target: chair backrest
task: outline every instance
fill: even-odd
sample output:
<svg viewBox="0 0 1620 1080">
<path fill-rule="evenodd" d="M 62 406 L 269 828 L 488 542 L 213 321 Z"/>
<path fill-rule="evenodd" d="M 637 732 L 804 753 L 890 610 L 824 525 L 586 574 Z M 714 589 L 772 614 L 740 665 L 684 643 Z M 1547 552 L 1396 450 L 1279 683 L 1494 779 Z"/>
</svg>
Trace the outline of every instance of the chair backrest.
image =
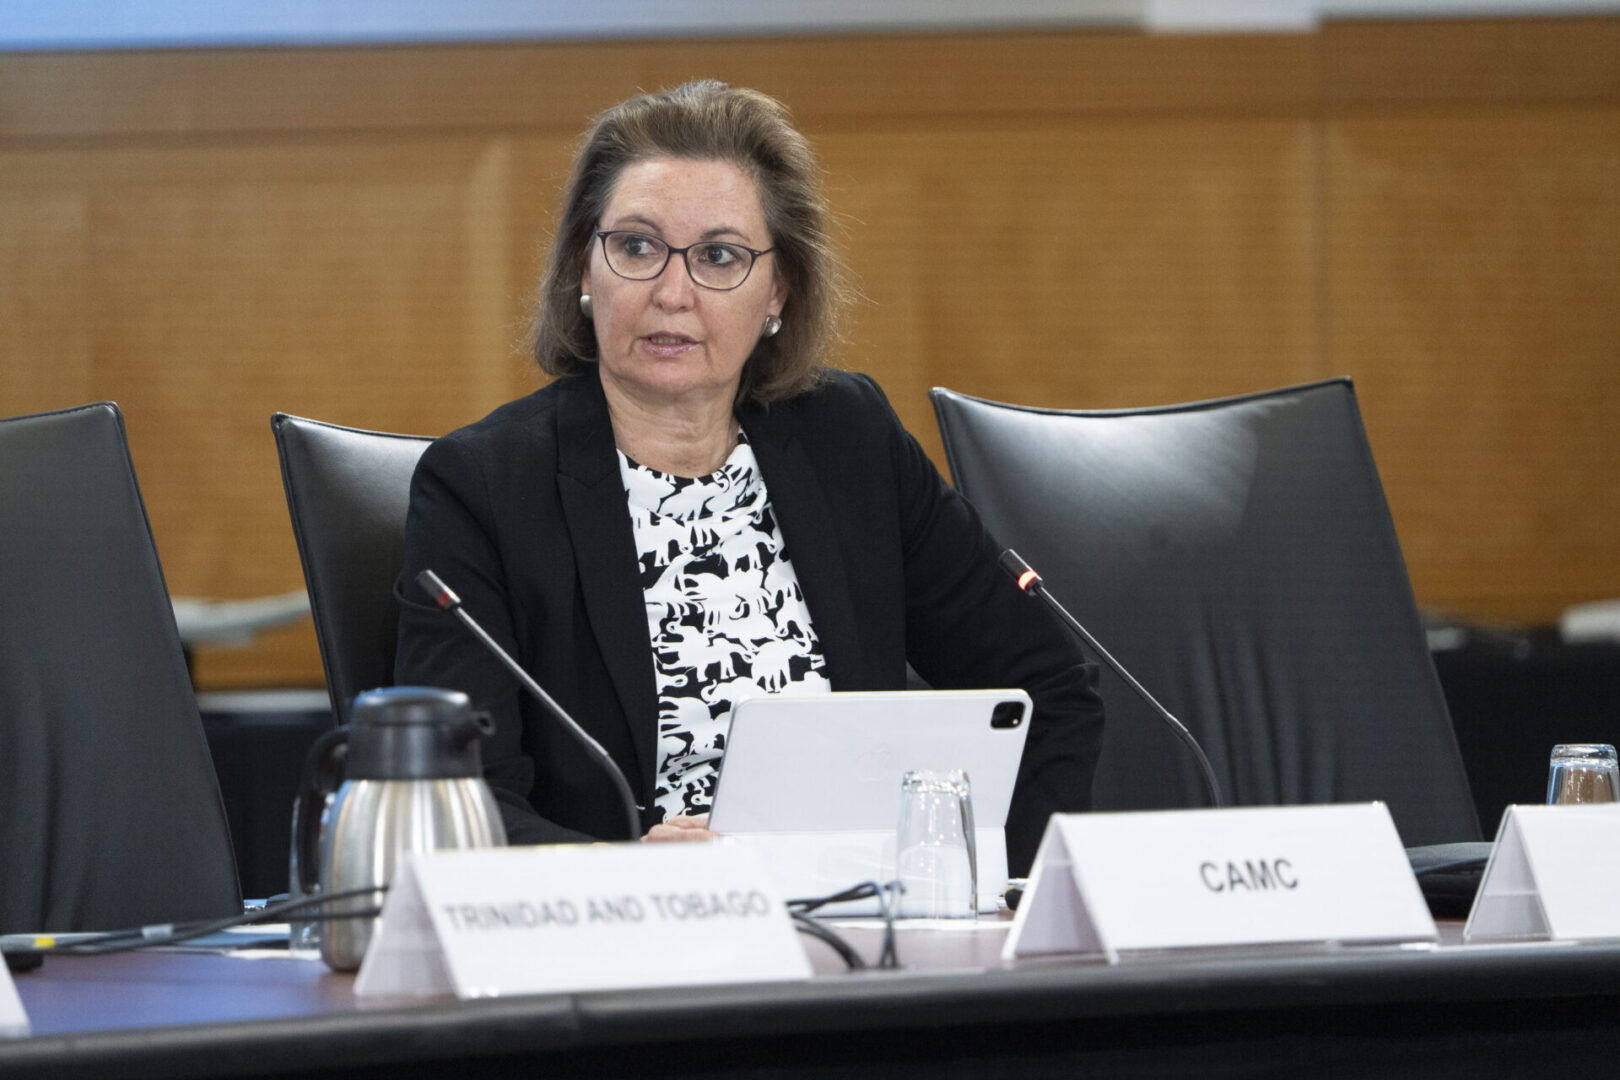
<svg viewBox="0 0 1620 1080">
<path fill-rule="evenodd" d="M 410 483 L 417 461 L 432 438 L 353 429 L 277 413 L 272 419 L 291 520 L 309 592 L 314 623 L 335 716 L 346 724 L 355 695 L 366 690 L 392 684 L 398 615 L 392 588 L 402 563 Z"/>
<path fill-rule="evenodd" d="M 241 900 L 228 825 L 163 576 L 116 406 L 106 403 L 0 421 L 0 697 L 0 932 L 101 930 L 240 913 Z"/>
<path fill-rule="evenodd" d="M 1336 380 L 1248 396 L 1168 407 L 1110 411 L 1057 411 L 997 404 L 936 388 L 931 394 L 954 482 L 1002 542 L 1016 548 L 1087 628 L 1201 740 L 1231 804 L 1269 805 L 1384 800 L 1407 846 L 1478 839 L 1478 821 L 1448 712 L 1427 648 L 1390 516 L 1349 381 Z M 1202 805 L 1197 769 L 1158 719 L 1110 672 L 1101 681 L 1109 718 L 1094 794 L 1098 810 Z"/>
</svg>

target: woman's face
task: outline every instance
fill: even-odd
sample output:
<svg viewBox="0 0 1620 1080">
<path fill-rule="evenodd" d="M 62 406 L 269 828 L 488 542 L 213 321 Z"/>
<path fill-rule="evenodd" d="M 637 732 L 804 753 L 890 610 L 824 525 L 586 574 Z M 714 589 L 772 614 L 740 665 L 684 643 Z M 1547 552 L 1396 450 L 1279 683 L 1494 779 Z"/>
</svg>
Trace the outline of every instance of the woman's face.
<svg viewBox="0 0 1620 1080">
<path fill-rule="evenodd" d="M 602 381 L 608 392 L 629 395 L 648 408 L 689 405 L 697 408 L 722 400 L 729 411 L 746 360 L 762 334 L 766 317 L 780 313 L 787 293 L 776 272 L 775 254 L 758 258 L 743 285 L 725 292 L 696 285 L 681 255 L 672 254 L 662 272 L 650 280 L 630 280 L 617 275 L 605 262 L 602 242 L 593 236 L 581 290 L 591 295 Z M 659 157 L 632 164 L 621 173 L 597 227 L 601 230 L 628 230 L 656 238 L 676 248 L 708 241 L 723 241 L 762 251 L 773 247 L 753 180 L 731 162 Z"/>
</svg>

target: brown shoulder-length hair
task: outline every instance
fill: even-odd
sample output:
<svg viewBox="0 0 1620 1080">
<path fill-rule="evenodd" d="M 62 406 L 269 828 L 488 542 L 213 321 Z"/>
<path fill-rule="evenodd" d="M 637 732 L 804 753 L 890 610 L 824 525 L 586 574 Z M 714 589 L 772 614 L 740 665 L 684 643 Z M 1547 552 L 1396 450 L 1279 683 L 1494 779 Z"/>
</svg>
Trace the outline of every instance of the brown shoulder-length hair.
<svg viewBox="0 0 1620 1080">
<path fill-rule="evenodd" d="M 774 250 L 775 270 L 788 289 L 779 333 L 759 340 L 743 369 L 737 403 L 765 404 L 792 396 L 813 386 L 837 336 L 837 322 L 845 297 L 841 266 L 830 242 L 820 167 L 805 137 L 792 126 L 786 106 L 762 93 L 704 79 L 659 92 L 637 95 L 603 112 L 587 132 L 575 162 L 546 269 L 539 286 L 531 332 L 537 366 L 552 376 L 571 375 L 597 358 L 594 328 L 579 307 L 582 275 L 603 212 L 622 171 L 631 164 L 657 156 L 731 162 L 754 178 Z"/>
</svg>

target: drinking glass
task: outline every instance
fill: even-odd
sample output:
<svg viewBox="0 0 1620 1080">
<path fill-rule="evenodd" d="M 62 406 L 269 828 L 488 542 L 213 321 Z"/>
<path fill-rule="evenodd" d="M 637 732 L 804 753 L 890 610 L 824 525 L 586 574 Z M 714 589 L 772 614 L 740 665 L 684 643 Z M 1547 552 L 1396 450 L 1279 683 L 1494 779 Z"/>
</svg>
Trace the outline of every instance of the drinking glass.
<svg viewBox="0 0 1620 1080">
<path fill-rule="evenodd" d="M 974 919 L 977 913 L 977 880 L 975 838 L 969 778 L 963 770 L 944 771 L 909 771 L 903 776 L 896 853 L 897 876 L 901 889 L 897 913 L 901 918 Z"/>
<path fill-rule="evenodd" d="M 1620 799 L 1620 771 L 1614 746 L 1606 744 L 1562 744 L 1554 747 L 1551 757 L 1547 797 L 1547 804 L 1554 805 L 1612 803 Z"/>
</svg>

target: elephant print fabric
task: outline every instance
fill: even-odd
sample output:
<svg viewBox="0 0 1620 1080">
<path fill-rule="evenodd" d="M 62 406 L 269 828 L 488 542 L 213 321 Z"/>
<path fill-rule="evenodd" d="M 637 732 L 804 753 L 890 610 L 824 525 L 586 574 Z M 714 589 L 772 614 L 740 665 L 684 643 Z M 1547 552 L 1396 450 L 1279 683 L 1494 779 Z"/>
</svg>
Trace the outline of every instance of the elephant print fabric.
<svg viewBox="0 0 1620 1080">
<path fill-rule="evenodd" d="M 753 453 L 743 436 L 719 471 L 699 478 L 676 477 L 618 456 L 637 547 L 658 691 L 658 765 L 655 801 L 665 819 L 678 813 L 701 814 L 710 810 L 733 705 L 746 696 L 764 693 L 816 693 L 830 690 L 819 644 Z"/>
</svg>

